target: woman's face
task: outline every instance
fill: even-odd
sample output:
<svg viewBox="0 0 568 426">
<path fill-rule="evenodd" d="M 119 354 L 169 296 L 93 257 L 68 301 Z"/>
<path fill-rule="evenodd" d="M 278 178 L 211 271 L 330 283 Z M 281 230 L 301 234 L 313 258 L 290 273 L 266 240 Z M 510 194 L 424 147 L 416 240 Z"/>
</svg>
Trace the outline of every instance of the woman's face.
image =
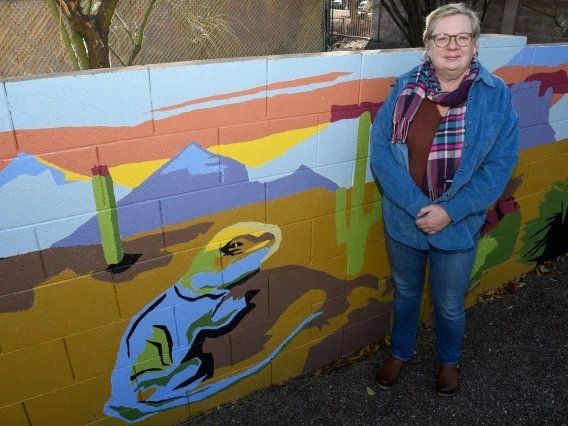
<svg viewBox="0 0 568 426">
<path fill-rule="evenodd" d="M 455 37 L 452 37 L 449 44 L 445 47 L 441 48 L 435 45 L 433 38 L 426 41 L 426 54 L 430 57 L 438 77 L 449 79 L 453 79 L 461 77 L 469 67 L 472 58 L 477 49 L 477 39 L 473 38 L 468 46 L 464 47 L 460 47 L 457 43 Z M 435 26 L 432 35 L 446 34 L 449 35 L 456 35 L 460 33 L 472 33 L 472 27 L 469 19 L 466 15 L 461 14 L 444 17 L 440 19 Z"/>
</svg>

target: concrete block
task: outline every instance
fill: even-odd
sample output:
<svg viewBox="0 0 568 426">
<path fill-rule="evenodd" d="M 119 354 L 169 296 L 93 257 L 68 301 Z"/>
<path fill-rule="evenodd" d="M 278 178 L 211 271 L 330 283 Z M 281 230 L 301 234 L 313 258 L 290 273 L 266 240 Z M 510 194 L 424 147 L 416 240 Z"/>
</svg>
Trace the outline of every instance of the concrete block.
<svg viewBox="0 0 568 426">
<path fill-rule="evenodd" d="M 544 160 L 554 156 L 554 143 L 539 145 L 524 149 L 521 149 L 519 153 L 519 160 L 516 166 L 527 164 Z"/>
<path fill-rule="evenodd" d="M 390 321 L 390 312 L 386 312 L 350 327 L 346 328 L 344 331 L 342 351 L 343 356 L 348 355 L 361 348 L 369 344 L 384 338 L 386 334 L 388 334 L 391 326 Z"/>
<path fill-rule="evenodd" d="M 333 105 L 357 105 L 359 101 L 359 81 L 361 74 L 361 58 L 358 53 L 348 52 L 338 52 L 316 55 L 301 55 L 289 57 L 274 57 L 267 60 L 267 84 L 268 92 L 267 109 L 269 118 L 300 116 L 320 113 L 329 111 Z"/>
<path fill-rule="evenodd" d="M 244 182 L 240 183 L 221 185 L 216 187 L 184 194 L 159 199 L 162 217 L 162 226 L 166 226 L 179 223 L 201 217 L 251 204 L 258 204 L 264 211 L 265 193 L 265 185 L 257 182 Z"/>
<path fill-rule="evenodd" d="M 25 405 L 32 424 L 40 426 L 65 425 L 71 426 L 85 424 L 105 418 L 103 409 L 111 389 L 110 375 L 106 374 L 85 381 L 81 381 L 54 391 L 26 400 Z"/>
<path fill-rule="evenodd" d="M 108 165 L 114 180 L 117 170 L 124 181 L 125 185 L 134 188 L 141 183 L 161 166 L 174 157 L 192 142 L 199 144 L 204 150 L 218 145 L 218 134 L 217 129 L 205 129 L 203 130 L 183 132 L 122 141 L 97 146 L 100 163 Z"/>
<path fill-rule="evenodd" d="M 34 300 L 32 308 L 7 316 L 3 320 L 3 327 L 0 333 L 3 344 L 2 351 L 9 351 L 45 342 L 83 331 L 116 321 L 119 317 L 118 308 L 112 284 L 98 282 L 86 275 L 72 280 L 37 287 L 34 291 Z"/>
<path fill-rule="evenodd" d="M 542 66 L 555 67 L 566 63 L 566 59 L 568 56 L 568 42 L 563 44 L 553 44 L 542 46 L 538 46 L 535 50 L 533 60 L 533 66 Z M 550 42 L 550 36 L 543 36 L 542 42 Z M 550 21 L 546 22 L 552 25 Z"/>
<path fill-rule="evenodd" d="M 72 369 L 76 380 L 80 381 L 101 375 L 111 373 L 115 365 L 121 339 L 129 323 L 129 319 L 108 324 L 104 326 L 88 330 L 84 332 L 69 335 L 64 338 Z"/>
<path fill-rule="evenodd" d="M 18 255 L 26 255 L 23 258 L 10 260 L 10 262 L 15 262 L 35 265 L 33 270 L 39 272 L 41 269 L 41 260 L 38 255 L 29 254 L 39 250 L 38 244 L 34 232 L 35 226 L 24 226 L 22 227 L 15 227 L 11 229 L 0 229 L 0 258 L 9 258 Z M 9 272 L 24 277 L 32 272 L 28 270 L 27 271 L 14 269 Z M 15 218 L 0 214 L 0 224 L 4 216 L 11 221 Z M 0 294 L 12 286 L 8 285 L 0 289 Z"/>
<path fill-rule="evenodd" d="M 322 129 L 319 134 L 318 143 L 317 162 L 318 166 L 330 165 L 334 164 L 343 163 L 355 160 L 357 151 L 357 135 L 359 123 L 359 118 L 345 119 L 334 122 Z"/>
<path fill-rule="evenodd" d="M 63 341 L 60 339 L 28 347 L 17 351 L 0 353 L 0 386 L 2 390 L 0 397 L 0 406 L 6 405 L 21 401 L 30 397 L 69 385 L 74 381 Z"/>
<path fill-rule="evenodd" d="M 284 272 L 280 274 L 269 277 L 269 307 L 270 317 L 280 316 L 284 312 L 293 304 L 299 300 L 304 304 L 301 307 L 314 304 L 339 295 L 345 291 L 345 281 L 331 277 L 326 273 L 305 268 L 297 268 L 292 270 Z"/>
<path fill-rule="evenodd" d="M 526 265 L 513 260 L 508 260 L 490 269 L 487 273 L 487 280 L 484 287 L 484 292 L 496 288 L 510 280 L 512 280 L 518 276 L 531 270 L 534 265 Z"/>
<path fill-rule="evenodd" d="M 341 354 L 343 337 L 343 330 L 340 331 L 321 338 L 311 342 L 308 354 L 302 373 L 313 371 L 320 367 L 330 364 L 335 361 L 339 360 L 341 358 Z"/>
<path fill-rule="evenodd" d="M 345 245 L 340 245 L 337 243 L 336 224 L 336 217 L 334 213 L 316 218 L 312 221 L 311 241 L 312 251 L 312 260 L 317 262 L 337 257 L 346 253 Z"/>
<path fill-rule="evenodd" d="M 370 274 L 377 277 L 381 280 L 391 276 L 390 267 L 388 260 L 388 256 L 386 248 L 386 244 L 383 242 L 367 247 L 365 250 L 365 256 L 362 273 Z"/>
<path fill-rule="evenodd" d="M 479 61 L 491 72 L 495 71 L 502 67 L 509 65 L 509 63 L 522 48 L 522 46 L 512 47 L 484 47 L 482 43 L 479 49 Z"/>
<path fill-rule="evenodd" d="M 227 145 L 227 149 L 232 144 L 239 144 L 234 147 L 234 154 L 238 153 L 244 157 L 240 162 L 256 167 L 270 160 L 260 158 L 256 159 L 247 157 L 260 155 L 256 151 L 255 147 L 262 148 L 267 151 L 265 155 L 276 157 L 287 151 L 297 144 L 302 142 L 317 132 L 318 120 L 318 115 L 312 115 L 302 116 L 291 118 L 265 120 L 257 122 L 223 127 L 219 128 L 219 144 L 222 146 Z"/>
<path fill-rule="evenodd" d="M 310 343 L 283 353 L 281 353 L 274 358 L 271 364 L 272 370 L 272 383 L 277 384 L 293 377 L 300 375 L 305 368 L 306 359 L 310 349 L 314 345 Z"/>
<path fill-rule="evenodd" d="M 513 171 L 510 180 L 513 180 L 517 178 L 521 178 L 522 182 L 520 187 L 514 192 L 514 197 L 517 199 L 525 195 L 527 181 L 529 174 L 530 168 L 530 164 L 523 164 L 521 165 L 517 165 Z"/>
<path fill-rule="evenodd" d="M 317 145 L 320 130 L 328 124 L 320 126 L 316 115 L 292 119 L 272 120 L 267 122 L 233 127 L 220 130 L 220 142 L 217 154 L 231 158 L 245 165 L 249 181 L 272 182 L 280 178 L 285 177 L 296 171 L 307 167 L 312 168 L 316 165 Z M 229 143 L 228 141 L 235 138 L 244 139 L 247 128 L 253 132 L 250 138 L 245 141 Z"/>
<path fill-rule="evenodd" d="M 9 159 L 15 157 L 17 154 L 17 147 L 14 135 L 11 116 L 10 115 L 4 90 L 0 90 L 0 159 Z M 5 88 L 3 83 L 1 89 Z"/>
<path fill-rule="evenodd" d="M 31 426 L 26 412 L 23 404 L 21 403 L 11 405 L 0 408 L 0 418 L 3 424 L 7 426 Z"/>
<path fill-rule="evenodd" d="M 152 134 L 151 110 L 150 91 L 147 69 L 139 67 L 129 67 L 119 70 L 91 71 L 87 73 L 74 73 L 45 77 L 13 79 L 5 83 L 8 102 L 20 150 L 29 153 L 46 153 L 138 137 Z M 97 127 L 98 131 L 92 131 L 92 127 Z"/>
<path fill-rule="evenodd" d="M 567 121 L 559 122 L 558 125 L 557 135 L 561 132 L 566 132 L 567 135 L 565 139 L 559 140 L 554 145 L 554 155 L 557 156 L 568 153 L 568 120 Z"/>
<path fill-rule="evenodd" d="M 326 259 L 319 261 L 312 261 L 309 267 L 312 269 L 324 272 L 332 276 L 345 281 L 347 277 L 346 273 L 347 257 L 346 255 L 340 255 L 335 257 Z"/>
<path fill-rule="evenodd" d="M 516 35 L 498 34 L 491 34 L 483 33 L 479 39 L 479 45 L 481 49 L 488 48 L 521 48 L 526 46 L 527 37 L 523 36 Z"/>
<path fill-rule="evenodd" d="M 190 62 L 182 65 L 178 64 L 156 65 L 150 67 L 150 82 L 152 89 L 153 116 L 155 121 L 155 131 L 159 134 L 171 133 L 192 130 L 205 129 L 264 120 L 266 116 L 266 59 L 241 59 L 231 60 L 201 61 Z"/>
<path fill-rule="evenodd" d="M 282 234 L 282 241 L 279 249 L 269 260 L 270 264 L 287 265 L 293 265 L 306 266 L 310 264 L 311 258 L 311 238 L 307 237 L 311 235 L 311 221 L 304 221 L 282 226 L 280 227 Z"/>
<path fill-rule="evenodd" d="M 375 51 L 365 51 L 361 52 L 362 59 L 361 78 L 367 79 L 387 78 L 389 82 L 391 78 L 395 78 L 413 68 L 421 63 L 423 59 L 423 48 L 414 48 L 412 49 L 398 49 L 383 51 L 379 50 Z M 379 101 L 384 99 L 378 98 Z"/>
<path fill-rule="evenodd" d="M 253 290 L 258 291 L 251 300 L 251 301 L 255 306 L 238 324 L 234 331 L 246 328 L 265 321 L 269 319 L 269 295 L 268 278 L 255 276 L 251 278 L 245 283 L 238 286 L 238 288 L 233 288 L 231 294 L 235 297 L 244 297 L 247 291 Z"/>
<path fill-rule="evenodd" d="M 536 163 L 532 163 L 527 181 L 526 194 L 533 194 L 542 191 L 549 191 L 551 184 L 557 181 L 563 181 L 567 178 L 566 173 L 568 162 L 568 154 L 563 154 Z"/>
<path fill-rule="evenodd" d="M 226 403 L 236 400 L 244 395 L 247 395 L 255 391 L 268 387 L 272 384 L 272 368 L 268 364 L 257 373 L 249 376 L 235 383 L 235 385 L 225 388 L 207 399 L 190 403 L 189 409 L 192 416 L 212 409 Z M 246 369 L 242 369 L 233 372 L 229 375 L 212 381 L 212 383 L 219 382 L 232 376 L 245 373 Z"/>
<path fill-rule="evenodd" d="M 288 224 L 308 220 L 329 214 L 335 210 L 335 193 L 331 191 L 332 187 L 330 184 L 330 189 L 316 186 L 322 184 L 327 184 L 311 170 L 308 169 L 296 172 L 296 179 L 307 186 L 313 188 L 296 195 L 285 196 L 290 186 L 286 185 L 286 180 L 273 185 L 267 185 L 267 190 L 266 197 L 270 200 L 266 205 L 266 215 L 268 223 Z"/>
</svg>

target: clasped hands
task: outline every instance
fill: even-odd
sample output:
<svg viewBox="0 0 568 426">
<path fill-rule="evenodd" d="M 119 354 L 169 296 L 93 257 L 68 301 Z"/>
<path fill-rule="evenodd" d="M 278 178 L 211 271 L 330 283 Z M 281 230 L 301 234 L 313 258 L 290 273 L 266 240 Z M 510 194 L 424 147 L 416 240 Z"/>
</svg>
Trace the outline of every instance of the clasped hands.
<svg viewBox="0 0 568 426">
<path fill-rule="evenodd" d="M 418 213 L 418 217 L 415 221 L 417 227 L 427 234 L 431 235 L 435 234 L 445 228 L 452 220 L 445 210 L 438 204 L 432 204 L 422 208 Z"/>
</svg>

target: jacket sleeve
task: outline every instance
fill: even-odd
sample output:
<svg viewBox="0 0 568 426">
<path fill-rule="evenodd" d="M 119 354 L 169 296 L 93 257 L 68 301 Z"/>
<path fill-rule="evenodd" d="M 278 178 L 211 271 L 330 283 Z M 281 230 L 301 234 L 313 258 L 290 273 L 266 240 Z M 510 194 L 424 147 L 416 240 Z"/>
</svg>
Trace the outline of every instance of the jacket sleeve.
<svg viewBox="0 0 568 426">
<path fill-rule="evenodd" d="M 376 115 L 371 131 L 371 156 L 370 165 L 387 197 L 397 206 L 416 218 L 420 209 L 432 202 L 423 194 L 411 177 L 406 167 L 398 162 L 395 157 L 391 146 L 392 120 L 395 103 L 402 84 L 399 79 Z"/>
<path fill-rule="evenodd" d="M 518 160 L 519 136 L 519 118 L 513 108 L 510 92 L 507 88 L 506 97 L 508 104 L 504 119 L 494 144 L 487 154 L 479 167 L 472 175 L 470 181 L 460 188 L 454 196 L 448 200 L 444 200 L 440 204 L 446 211 L 455 224 L 471 214 L 488 208 L 498 199 L 506 185 Z"/>
</svg>

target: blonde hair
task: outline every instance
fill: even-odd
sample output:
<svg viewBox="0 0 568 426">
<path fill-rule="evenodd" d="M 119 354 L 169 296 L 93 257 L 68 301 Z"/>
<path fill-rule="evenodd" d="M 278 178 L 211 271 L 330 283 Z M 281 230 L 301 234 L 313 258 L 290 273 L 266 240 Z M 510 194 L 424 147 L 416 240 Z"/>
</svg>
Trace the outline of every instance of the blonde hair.
<svg viewBox="0 0 568 426">
<path fill-rule="evenodd" d="M 450 16 L 462 14 L 469 18 L 471 24 L 472 32 L 475 38 L 479 37 L 481 29 L 481 26 L 479 18 L 476 12 L 463 3 L 454 3 L 441 6 L 433 11 L 427 16 L 426 21 L 425 30 L 423 34 L 423 41 L 426 42 L 431 36 L 436 25 L 442 18 Z"/>
</svg>

